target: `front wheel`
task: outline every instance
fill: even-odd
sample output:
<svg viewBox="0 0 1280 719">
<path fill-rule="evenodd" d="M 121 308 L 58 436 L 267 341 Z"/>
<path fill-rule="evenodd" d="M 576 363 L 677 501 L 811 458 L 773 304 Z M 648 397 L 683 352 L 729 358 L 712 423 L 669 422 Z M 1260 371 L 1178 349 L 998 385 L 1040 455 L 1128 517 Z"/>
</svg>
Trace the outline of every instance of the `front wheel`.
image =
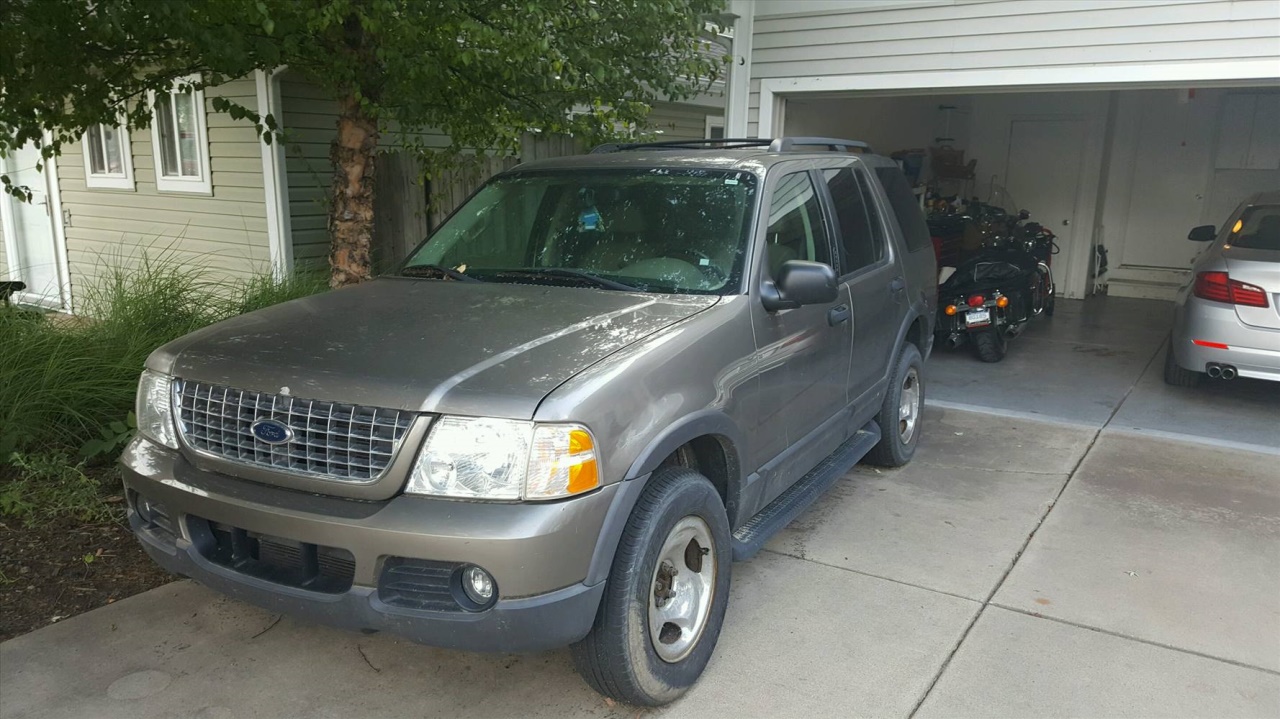
<svg viewBox="0 0 1280 719">
<path fill-rule="evenodd" d="M 597 692 L 620 701 L 641 706 L 659 706 L 679 698 L 697 681 L 714 651 L 727 607 L 731 567 L 730 529 L 722 499 L 709 480 L 688 468 L 666 468 L 653 474 L 627 523 L 614 558 L 606 590 L 590 633 L 571 648 L 576 669 Z"/>
<path fill-rule="evenodd" d="M 881 441 L 865 456 L 869 464 L 887 467 L 898 467 L 907 464 L 913 456 L 919 442 L 924 396 L 923 361 L 918 348 L 914 344 L 905 343 L 900 351 L 881 409 L 875 418 L 881 430 Z"/>
<path fill-rule="evenodd" d="M 1005 356 L 1007 351 L 1008 337 L 999 327 L 993 325 L 989 328 L 970 333 L 971 346 L 976 357 L 984 362 L 993 363 L 1001 361 Z"/>
</svg>

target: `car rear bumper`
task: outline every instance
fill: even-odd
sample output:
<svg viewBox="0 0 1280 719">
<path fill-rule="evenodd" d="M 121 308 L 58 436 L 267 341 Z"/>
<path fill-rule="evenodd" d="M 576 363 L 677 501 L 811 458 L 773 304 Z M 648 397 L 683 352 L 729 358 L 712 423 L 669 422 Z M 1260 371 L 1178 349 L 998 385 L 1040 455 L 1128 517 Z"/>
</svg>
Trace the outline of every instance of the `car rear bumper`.
<svg viewBox="0 0 1280 719">
<path fill-rule="evenodd" d="M 1246 325 L 1240 321 L 1234 309 L 1226 304 L 1191 298 L 1179 311 L 1172 338 L 1174 354 L 1177 364 L 1186 369 L 1204 373 L 1210 363 L 1235 367 L 1239 377 L 1280 381 L 1280 331 Z M 1208 345 L 1196 344 L 1196 340 L 1212 344 Z"/>
<path fill-rule="evenodd" d="M 131 525 L 150 556 L 160 565 L 233 597 L 277 612 L 356 631 L 387 631 L 425 644 L 478 651 L 526 652 L 565 646 L 584 637 L 593 623 L 616 542 L 642 480 L 610 485 L 585 496 L 554 503 L 508 504 L 452 501 L 402 496 L 380 503 L 322 497 L 249 483 L 195 468 L 179 453 L 136 439 L 121 457 Z M 480 566 L 493 576 L 499 597 L 488 609 L 469 608 L 459 580 L 463 567 Z M 400 591 L 406 576 L 413 591 Z M 407 565 L 409 576 L 391 571 Z"/>
</svg>

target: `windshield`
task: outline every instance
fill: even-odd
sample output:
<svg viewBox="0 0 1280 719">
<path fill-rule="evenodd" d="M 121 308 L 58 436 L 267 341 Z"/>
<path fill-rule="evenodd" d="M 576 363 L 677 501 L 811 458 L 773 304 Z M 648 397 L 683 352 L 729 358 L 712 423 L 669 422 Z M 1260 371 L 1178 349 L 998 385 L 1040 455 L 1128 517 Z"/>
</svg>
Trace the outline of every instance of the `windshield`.
<svg viewBox="0 0 1280 719">
<path fill-rule="evenodd" d="M 1280 251 L 1280 206 L 1274 205 L 1249 207 L 1234 228 L 1231 236 L 1228 241 L 1230 245 L 1240 248 Z"/>
<path fill-rule="evenodd" d="M 444 279 L 553 284 L 651 292 L 717 294 L 737 291 L 756 192 L 756 179 L 748 172 L 693 169 L 652 168 L 639 170 L 571 170 L 522 173 L 499 177 L 489 182 L 413 253 L 399 271 L 400 275 Z"/>
</svg>

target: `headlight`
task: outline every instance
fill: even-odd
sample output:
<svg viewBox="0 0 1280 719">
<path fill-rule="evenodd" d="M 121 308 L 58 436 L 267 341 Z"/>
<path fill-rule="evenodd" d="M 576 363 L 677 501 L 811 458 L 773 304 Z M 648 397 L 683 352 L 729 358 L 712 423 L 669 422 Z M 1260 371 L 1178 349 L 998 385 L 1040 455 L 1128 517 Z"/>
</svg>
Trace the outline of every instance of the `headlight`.
<svg viewBox="0 0 1280 719">
<path fill-rule="evenodd" d="M 172 408 L 172 378 L 146 369 L 140 377 L 136 405 L 136 417 L 138 430 L 143 436 L 167 447 L 175 449 L 179 448 Z"/>
<path fill-rule="evenodd" d="M 599 485 L 599 474 L 593 438 L 586 428 L 578 425 L 535 425 L 529 422 L 487 418 L 443 417 L 435 422 L 414 467 L 406 489 L 407 493 L 462 498 L 509 500 L 558 498 L 586 491 Z"/>
</svg>

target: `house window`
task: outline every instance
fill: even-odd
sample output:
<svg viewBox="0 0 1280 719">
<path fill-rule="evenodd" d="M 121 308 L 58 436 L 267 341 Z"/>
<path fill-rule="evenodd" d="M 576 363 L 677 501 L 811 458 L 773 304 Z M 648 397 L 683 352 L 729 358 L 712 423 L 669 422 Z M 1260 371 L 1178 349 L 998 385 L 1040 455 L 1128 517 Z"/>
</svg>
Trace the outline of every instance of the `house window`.
<svg viewBox="0 0 1280 719">
<path fill-rule="evenodd" d="M 156 177 L 157 189 L 162 192 L 190 192 L 210 194 L 212 190 L 209 166 L 209 154 L 207 136 L 207 122 L 203 92 L 179 85 L 194 81 L 187 77 L 169 92 L 154 98 L 152 132 L 155 149 Z"/>
<path fill-rule="evenodd" d="M 135 190 L 129 134 L 124 127 L 102 124 L 91 126 L 82 139 L 82 146 L 84 157 L 86 187 L 94 189 L 118 189 Z"/>
</svg>

